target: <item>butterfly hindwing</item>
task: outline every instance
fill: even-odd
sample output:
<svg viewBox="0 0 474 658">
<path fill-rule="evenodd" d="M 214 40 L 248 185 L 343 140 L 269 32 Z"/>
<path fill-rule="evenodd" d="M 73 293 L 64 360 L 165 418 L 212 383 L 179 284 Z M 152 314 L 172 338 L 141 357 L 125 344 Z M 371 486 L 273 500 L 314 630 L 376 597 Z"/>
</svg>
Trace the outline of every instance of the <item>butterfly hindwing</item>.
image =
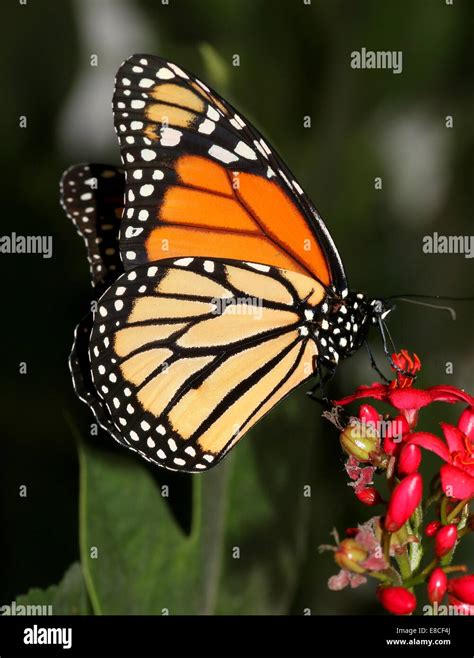
<svg viewBox="0 0 474 658">
<path fill-rule="evenodd" d="M 251 124 L 206 85 L 174 64 L 158 57 L 134 55 L 121 66 L 117 76 L 113 103 L 115 126 L 119 138 L 127 179 L 121 250 L 125 270 L 150 261 L 187 256 L 206 256 L 214 258 L 252 260 L 306 274 L 327 285 L 332 283 L 345 288 L 345 278 L 337 252 L 326 229 L 306 195 L 278 156 Z"/>
<path fill-rule="evenodd" d="M 66 213 L 75 225 L 78 232 L 84 240 L 90 265 L 92 285 L 102 291 L 123 271 L 119 249 L 119 241 L 120 221 L 122 216 L 125 181 L 123 170 L 110 165 L 94 164 L 79 164 L 70 168 L 63 174 L 60 185 L 60 193 L 61 203 Z"/>
<path fill-rule="evenodd" d="M 121 442 L 120 435 L 115 426 L 106 407 L 97 392 L 92 381 L 88 349 L 89 351 L 89 340 L 93 324 L 93 314 L 89 312 L 76 327 L 74 334 L 74 339 L 72 348 L 69 359 L 69 367 L 75 392 L 79 399 L 89 406 L 95 418 L 101 427 L 107 431 L 116 441 Z"/>
<path fill-rule="evenodd" d="M 120 218 L 122 214 L 125 180 L 123 171 L 111 165 L 95 164 L 79 164 L 71 167 L 63 174 L 60 185 L 60 197 L 63 208 L 84 240 L 90 265 L 92 284 L 98 297 L 123 271 L 119 249 Z M 88 313 L 75 328 L 73 344 L 69 359 L 69 366 L 75 391 L 79 398 L 89 406 L 100 425 L 115 437 L 117 431 L 110 419 L 105 408 L 92 383 L 88 353 L 89 339 L 93 323 L 93 313 Z"/>
<path fill-rule="evenodd" d="M 231 261 L 186 258 L 140 266 L 121 275 L 100 300 L 90 340 L 90 356 L 93 384 L 115 426 L 120 442 L 150 460 L 171 469 L 198 472 L 215 465 L 252 425 L 300 383 L 312 376 L 317 349 L 308 324 L 320 307 L 325 294 L 324 289 L 309 277 L 288 271 Z"/>
</svg>

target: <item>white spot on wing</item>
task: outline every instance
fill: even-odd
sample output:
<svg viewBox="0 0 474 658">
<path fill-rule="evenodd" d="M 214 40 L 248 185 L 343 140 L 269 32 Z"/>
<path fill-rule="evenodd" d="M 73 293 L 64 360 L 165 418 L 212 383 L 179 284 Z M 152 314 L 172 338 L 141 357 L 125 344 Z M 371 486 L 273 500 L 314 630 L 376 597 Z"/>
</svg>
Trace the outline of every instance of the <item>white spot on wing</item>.
<svg viewBox="0 0 474 658">
<path fill-rule="evenodd" d="M 207 116 L 213 121 L 218 121 L 220 117 L 219 112 L 211 105 L 209 105 L 207 111 Z"/>
<path fill-rule="evenodd" d="M 170 147 L 175 146 L 180 142 L 181 137 L 183 133 L 180 131 L 173 128 L 166 127 L 162 130 L 160 142 L 162 146 Z"/>
<path fill-rule="evenodd" d="M 131 238 L 135 237 L 139 235 L 143 232 L 143 228 L 135 227 L 130 227 L 132 226 L 128 227 L 127 228 L 125 232 L 125 237 L 127 238 Z"/>
<path fill-rule="evenodd" d="M 198 132 L 206 134 L 210 134 L 214 131 L 215 127 L 215 122 L 209 119 L 205 119 L 202 123 L 199 124 L 198 128 Z"/>
<path fill-rule="evenodd" d="M 142 159 L 146 161 L 150 161 L 156 158 L 156 152 L 150 149 L 142 149 L 141 154 Z"/>
<path fill-rule="evenodd" d="M 215 144 L 208 150 L 209 155 L 222 162 L 226 163 L 234 162 L 238 160 L 238 156 L 227 150 Z"/>
<path fill-rule="evenodd" d="M 156 75 L 159 79 L 170 79 L 174 77 L 175 77 L 173 72 L 169 69 L 165 67 L 161 67 L 157 72 Z"/>
<path fill-rule="evenodd" d="M 259 263 L 246 262 L 245 264 L 254 269 L 258 271 L 264 272 L 268 272 L 270 271 L 270 267 L 268 265 L 258 264 Z"/>
<path fill-rule="evenodd" d="M 237 154 L 248 159 L 256 160 L 257 158 L 255 151 L 244 142 L 240 140 L 234 150 Z"/>
<path fill-rule="evenodd" d="M 293 187 L 298 193 L 298 194 L 302 195 L 304 193 L 303 190 L 296 180 L 293 179 L 292 181 Z"/>
<path fill-rule="evenodd" d="M 140 194 L 142 197 L 146 197 L 151 196 L 152 193 L 153 195 L 154 187 L 154 186 L 150 184 L 145 184 L 140 187 Z"/>
<path fill-rule="evenodd" d="M 189 77 L 185 72 L 176 65 L 172 63 L 168 63 L 169 67 L 179 76 L 183 78 L 188 79 Z"/>
</svg>

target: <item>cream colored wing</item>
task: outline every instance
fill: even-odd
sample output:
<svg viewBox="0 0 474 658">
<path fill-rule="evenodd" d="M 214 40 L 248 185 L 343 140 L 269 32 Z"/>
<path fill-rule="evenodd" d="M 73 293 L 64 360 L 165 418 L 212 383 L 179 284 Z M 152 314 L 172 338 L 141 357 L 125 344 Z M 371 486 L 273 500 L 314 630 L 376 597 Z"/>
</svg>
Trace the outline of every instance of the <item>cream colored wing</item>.
<svg viewBox="0 0 474 658">
<path fill-rule="evenodd" d="M 298 385 L 313 375 L 317 348 L 314 340 L 312 319 L 326 293 L 319 283 L 304 275 L 263 265 L 196 258 L 184 258 L 139 267 L 122 275 L 101 298 L 90 340 L 90 360 L 94 385 L 124 445 L 138 452 L 147 459 L 167 468 L 190 472 L 202 471 L 216 464 L 261 417 Z"/>
</svg>

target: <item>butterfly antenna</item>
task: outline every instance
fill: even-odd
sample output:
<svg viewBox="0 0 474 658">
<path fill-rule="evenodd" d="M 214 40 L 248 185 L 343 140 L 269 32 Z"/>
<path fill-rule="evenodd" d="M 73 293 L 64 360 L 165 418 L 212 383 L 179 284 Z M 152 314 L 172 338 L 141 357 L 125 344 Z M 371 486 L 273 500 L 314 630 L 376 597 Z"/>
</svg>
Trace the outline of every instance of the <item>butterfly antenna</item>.
<svg viewBox="0 0 474 658">
<path fill-rule="evenodd" d="M 399 294 L 386 297 L 386 299 L 398 299 L 402 298 L 419 299 L 417 298 L 426 299 L 444 300 L 451 301 L 474 301 L 474 296 L 453 296 L 433 295 L 417 294 L 407 293 Z"/>
<path fill-rule="evenodd" d="M 450 313 L 452 320 L 455 321 L 456 319 L 456 313 L 453 308 L 449 306 L 445 306 L 419 301 L 415 299 L 411 299 L 406 297 L 396 297 L 399 301 L 403 301 L 414 304 L 427 307 L 433 308 L 439 310 L 444 310 Z"/>
</svg>

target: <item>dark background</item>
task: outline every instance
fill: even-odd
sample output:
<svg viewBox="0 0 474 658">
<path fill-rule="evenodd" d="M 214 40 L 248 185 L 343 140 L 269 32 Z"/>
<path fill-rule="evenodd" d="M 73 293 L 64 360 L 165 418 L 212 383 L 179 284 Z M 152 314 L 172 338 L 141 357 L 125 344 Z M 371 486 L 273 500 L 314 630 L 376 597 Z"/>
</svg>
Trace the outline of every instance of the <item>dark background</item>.
<svg viewBox="0 0 474 658">
<path fill-rule="evenodd" d="M 91 293 L 83 245 L 58 204 L 58 185 L 62 170 L 79 161 L 119 162 L 110 106 L 114 75 L 122 60 L 134 52 L 151 52 L 171 59 L 211 83 L 256 124 L 278 150 L 317 205 L 341 252 L 351 287 L 379 297 L 403 292 L 449 295 L 473 295 L 472 261 L 461 255 L 425 255 L 422 250 L 422 236 L 433 234 L 473 235 L 474 87 L 472 77 L 474 4 L 465 1 L 449 6 L 442 0 L 359 0 L 313 0 L 309 7 L 301 0 L 173 0 L 165 7 L 160 2 L 43 0 L 22 6 L 15 0 L 2 3 L 0 54 L 1 87 L 0 126 L 2 177 L 1 234 L 53 235 L 54 251 L 50 261 L 38 255 L 0 255 L 2 331 L 0 470 L 0 602 L 8 602 L 31 587 L 45 587 L 60 580 L 67 567 L 78 558 L 78 460 L 66 411 L 82 429 L 91 421 L 88 410 L 74 397 L 66 364 L 75 324 L 86 311 Z M 329 532 L 370 518 L 346 488 L 336 431 L 322 420 L 312 429 L 320 408 L 306 400 L 302 389 L 284 404 L 289 421 L 285 426 L 269 417 L 244 440 L 272 448 L 267 438 L 288 430 L 296 413 L 302 428 L 309 417 L 307 442 L 314 442 L 313 481 L 315 485 L 303 567 L 295 577 L 294 595 L 288 613 L 310 604 L 313 613 L 376 611 L 370 589 L 334 594 L 325 589 L 327 577 L 337 571 L 329 556 L 317 556 L 317 545 L 330 541 Z M 424 363 L 420 386 L 447 383 L 473 391 L 472 303 L 456 303 L 457 319 L 454 323 L 447 313 L 402 303 L 389 320 L 397 345 L 417 352 Z M 375 378 L 362 351 L 340 367 L 328 391 L 336 398 Z M 350 53 L 363 47 L 373 50 L 403 50 L 403 72 L 350 69 Z M 460 410 L 442 409 L 440 418 L 455 420 Z M 257 553 L 264 540 L 256 528 L 252 546 Z M 91 53 L 100 56 L 97 69 L 88 65 Z M 27 484 L 29 497 L 19 498 L 18 487 Z M 383 178 L 383 190 L 374 190 L 374 177 Z M 312 129 L 303 128 L 303 116 L 311 116 Z M 19 128 L 19 116 L 27 115 L 27 129 Z M 445 116 L 453 116 L 454 128 L 445 128 Z M 19 374 L 19 362 L 27 362 L 27 375 Z M 240 54 L 240 67 L 231 66 L 234 53 Z M 446 374 L 446 362 L 454 363 L 454 374 Z M 433 429 L 438 417 L 425 414 Z M 377 336 L 372 337 L 382 363 Z"/>
</svg>

